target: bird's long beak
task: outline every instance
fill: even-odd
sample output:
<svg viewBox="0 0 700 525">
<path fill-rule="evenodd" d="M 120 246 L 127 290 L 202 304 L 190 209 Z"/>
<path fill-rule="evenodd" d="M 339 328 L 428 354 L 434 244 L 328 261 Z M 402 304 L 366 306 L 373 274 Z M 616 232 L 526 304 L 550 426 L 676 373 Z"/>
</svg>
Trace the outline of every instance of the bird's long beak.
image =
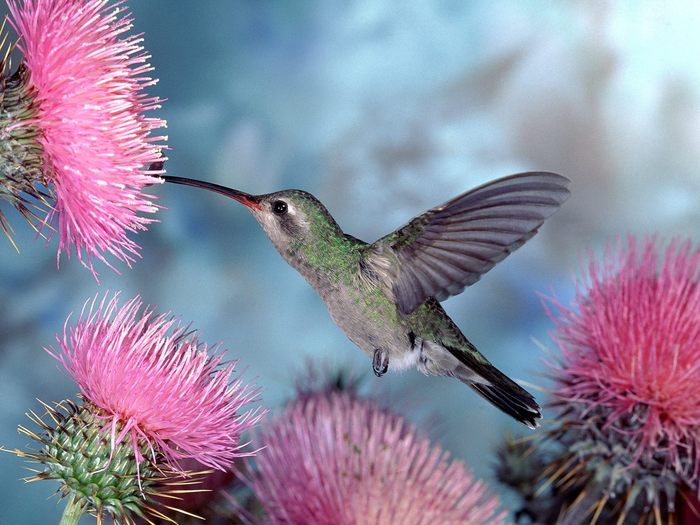
<svg viewBox="0 0 700 525">
<path fill-rule="evenodd" d="M 237 190 L 216 184 L 198 180 L 180 177 L 163 175 L 158 176 L 167 182 L 201 188 L 221 194 L 231 198 L 239 202 L 249 208 L 256 209 L 261 209 L 260 199 L 256 196 Z"/>
</svg>

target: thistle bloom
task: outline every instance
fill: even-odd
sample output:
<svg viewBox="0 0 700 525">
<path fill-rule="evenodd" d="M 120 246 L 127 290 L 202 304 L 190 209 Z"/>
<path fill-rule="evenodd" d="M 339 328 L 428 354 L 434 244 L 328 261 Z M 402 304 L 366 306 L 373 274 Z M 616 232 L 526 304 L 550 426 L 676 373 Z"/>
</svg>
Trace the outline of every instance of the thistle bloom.
<svg viewBox="0 0 700 525">
<path fill-rule="evenodd" d="M 16 161 L 0 168 L 0 185 L 5 187 L 4 193 L 16 206 L 21 192 L 35 195 L 39 184 L 51 187 L 56 199 L 55 205 L 43 221 L 44 225 L 59 222 L 59 254 L 65 250 L 70 258 L 74 247 L 78 259 L 95 274 L 92 259 L 96 258 L 111 266 L 104 257 L 109 254 L 130 266 L 138 254 L 139 246 L 126 235 L 144 229 L 153 219 L 140 215 L 158 210 L 151 197 L 142 192 L 144 186 L 161 181 L 148 166 L 161 160 L 162 136 L 154 136 L 151 131 L 166 126 L 161 119 L 144 116 L 146 112 L 161 107 L 159 98 L 146 96 L 143 90 L 155 83 L 139 35 L 128 35 L 132 21 L 122 1 L 98 0 L 9 0 L 10 21 L 20 37 L 18 46 L 24 55 L 19 83 L 13 86 L 17 96 L 11 100 L 5 97 L 0 115 L 0 142 Z M 15 182 L 24 175 L 24 186 Z"/>
<path fill-rule="evenodd" d="M 79 385 L 83 402 L 81 406 L 71 402 L 59 403 L 56 408 L 45 405 L 49 420 L 33 414 L 32 420 L 42 428 L 40 435 L 25 428 L 19 430 L 42 444 L 42 449 L 35 453 L 18 453 L 46 465 L 34 479 L 56 479 L 62 482 L 62 493 L 71 498 L 62 523 L 76 523 L 82 512 L 109 513 L 125 522 L 131 511 L 142 517 L 146 511 L 155 516 L 165 516 L 154 509 L 166 497 L 171 501 L 178 485 L 193 483 L 191 475 L 180 467 L 180 461 L 193 460 L 207 467 L 222 470 L 229 468 L 234 459 L 254 454 L 244 450 L 240 435 L 255 425 L 265 412 L 261 408 L 249 409 L 248 405 L 256 400 L 259 392 L 238 379 L 229 382 L 236 362 L 223 363 L 223 353 L 214 347 L 211 357 L 195 334 L 166 315 L 157 315 L 137 297 L 118 307 L 119 294 L 87 302 L 77 322 L 57 337 L 58 349 L 50 348 L 49 352 L 67 369 Z M 189 481 L 177 478 L 189 476 Z"/>
<path fill-rule="evenodd" d="M 327 392 L 308 396 L 292 402 L 264 432 L 258 442 L 266 447 L 257 456 L 258 471 L 250 483 L 257 498 L 268 513 L 267 524 L 288 524 L 330 523 L 342 525 L 377 525 L 389 523 L 394 525 L 449 524 L 493 524 L 506 523 L 504 513 L 498 511 L 498 501 L 488 494 L 483 484 L 475 480 L 461 462 L 452 459 L 438 446 L 434 446 L 403 419 L 347 392 Z"/>
<path fill-rule="evenodd" d="M 663 252 L 654 238 L 647 238 L 639 243 L 631 237 L 625 248 L 609 248 L 601 264 L 592 259 L 571 309 L 556 303 L 554 339 L 561 351 L 560 361 L 551 364 L 555 380 L 554 403 L 560 410 L 559 424 L 550 435 L 565 445 L 569 453 L 558 460 L 558 476 L 582 493 L 599 495 L 592 505 L 589 497 L 580 499 L 599 515 L 617 505 L 621 524 L 626 514 L 645 507 L 658 523 L 663 515 L 673 516 L 677 490 L 700 491 L 700 313 L 700 251 L 688 242 L 672 242 Z"/>
<path fill-rule="evenodd" d="M 228 382 L 236 362 L 222 363 L 223 353 L 215 349 L 211 357 L 207 352 L 207 346 L 199 342 L 195 334 L 166 314 L 158 316 L 148 307 L 142 311 L 142 302 L 138 296 L 120 308 L 118 304 L 119 294 L 115 294 L 109 301 L 106 295 L 98 305 L 96 298 L 86 304 L 76 325 L 65 329 L 62 337 L 58 338 L 59 350 L 50 349 L 51 354 L 63 364 L 79 386 L 83 397 L 101 410 L 115 444 L 126 438 L 133 444 L 137 459 L 141 457 L 137 444 L 140 438 L 165 456 L 174 468 L 180 458 L 191 458 L 208 467 L 225 470 L 235 458 L 251 454 L 242 451 L 241 434 L 254 426 L 263 415 L 260 409 L 239 413 L 247 404 L 257 400 L 258 392 L 238 379 Z"/>
</svg>

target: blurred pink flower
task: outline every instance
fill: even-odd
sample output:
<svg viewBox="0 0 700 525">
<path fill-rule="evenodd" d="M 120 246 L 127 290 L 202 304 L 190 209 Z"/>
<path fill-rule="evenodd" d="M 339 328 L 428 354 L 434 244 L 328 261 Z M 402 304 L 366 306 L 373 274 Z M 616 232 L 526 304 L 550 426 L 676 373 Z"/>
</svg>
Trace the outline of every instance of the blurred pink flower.
<svg viewBox="0 0 700 525">
<path fill-rule="evenodd" d="M 34 96 L 37 108 L 36 124 L 40 131 L 39 141 L 43 150 L 45 179 L 55 187 L 56 205 L 43 222 L 49 223 L 58 219 L 60 235 L 58 256 L 64 249 L 70 258 L 73 247 L 79 260 L 96 275 L 92 260 L 93 256 L 112 267 L 105 257 L 108 253 L 129 266 L 137 258 L 139 246 L 126 235 L 143 229 L 155 219 L 143 217 L 138 213 L 154 213 L 157 209 L 152 197 L 142 193 L 144 186 L 161 181 L 149 169 L 150 164 L 160 160 L 165 137 L 152 135 L 151 131 L 166 126 L 162 119 L 145 117 L 144 112 L 159 108 L 160 99 L 143 94 L 143 90 L 157 82 L 148 75 L 152 69 L 141 45 L 141 35 L 126 35 L 133 25 L 123 1 L 99 0 L 8 0 L 11 23 L 20 36 L 18 47 L 24 55 L 23 62 L 29 73 L 29 96 Z"/>
<path fill-rule="evenodd" d="M 251 484 L 257 498 L 268 513 L 268 523 L 299 525 L 313 523 L 352 525 L 490 524 L 505 523 L 505 513 L 498 510 L 498 500 L 490 495 L 482 483 L 474 479 L 461 462 L 450 459 L 448 453 L 433 445 L 402 418 L 376 406 L 372 402 L 358 399 L 348 392 L 322 392 L 292 402 L 264 432 L 258 442 L 265 447 L 257 456 L 258 471 L 253 477 Z"/>
<path fill-rule="evenodd" d="M 138 462 L 143 459 L 138 446 L 139 438 L 143 438 L 151 449 L 162 453 L 170 464 L 177 469 L 177 459 L 192 458 L 209 467 L 225 470 L 236 457 L 253 455 L 242 450 L 241 434 L 254 426 L 265 413 L 260 407 L 242 412 L 245 406 L 257 400 L 258 392 L 238 379 L 229 384 L 229 378 L 235 367 L 236 362 L 222 363 L 223 353 L 215 350 L 213 357 L 207 354 L 207 346 L 199 342 L 195 334 L 165 314 L 158 316 L 148 306 L 141 313 L 142 303 L 138 296 L 120 308 L 118 304 L 119 294 L 110 299 L 106 295 L 98 305 L 97 298 L 87 302 L 76 325 L 64 329 L 63 338 L 57 337 L 61 351 L 50 349 L 50 353 L 62 363 L 78 384 L 85 399 L 100 409 L 115 444 L 127 438 L 131 441 Z"/>
<path fill-rule="evenodd" d="M 608 248 L 601 264 L 591 259 L 586 278 L 581 282 L 571 309 L 554 302 L 556 312 L 551 314 L 557 326 L 553 336 L 561 351 L 559 361 L 551 364 L 556 384 L 553 391 L 554 405 L 560 408 L 559 426 L 551 433 L 573 452 L 569 467 L 561 470 L 562 474 L 573 471 L 574 457 L 594 473 L 605 500 L 621 495 L 626 498 L 625 508 L 630 509 L 638 495 L 646 496 L 646 505 L 658 513 L 664 501 L 668 511 L 673 513 L 677 490 L 687 486 L 696 491 L 700 490 L 700 299 L 700 250 L 691 247 L 690 241 L 673 241 L 663 252 L 654 238 L 646 238 L 639 243 L 630 237 L 626 247 Z"/>
</svg>

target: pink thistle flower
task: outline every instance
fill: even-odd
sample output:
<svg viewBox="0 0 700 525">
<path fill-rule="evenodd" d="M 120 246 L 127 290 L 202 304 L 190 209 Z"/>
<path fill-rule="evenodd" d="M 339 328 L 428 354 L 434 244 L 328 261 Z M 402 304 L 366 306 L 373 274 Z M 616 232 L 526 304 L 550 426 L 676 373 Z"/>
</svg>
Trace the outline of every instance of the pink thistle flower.
<svg viewBox="0 0 700 525">
<path fill-rule="evenodd" d="M 662 252 L 654 238 L 646 238 L 640 243 L 630 237 L 626 247 L 608 248 L 602 263 L 591 260 L 585 280 L 581 282 L 571 309 L 554 302 L 558 313 L 552 315 L 557 327 L 552 337 L 562 351 L 559 362 L 550 364 L 555 378 L 554 403 L 560 410 L 559 425 L 550 434 L 564 444 L 570 454 L 558 461 L 562 474 L 573 480 L 588 476 L 600 485 L 596 514 L 600 516 L 607 501 L 623 500 L 622 507 L 627 514 L 641 494 L 657 522 L 663 511 L 673 515 L 677 491 L 688 487 L 697 493 L 700 489 L 700 288 L 700 251 L 688 242 L 673 242 Z M 579 481 L 579 490 L 588 482 Z M 570 478 L 576 470 L 582 475 Z"/>
<path fill-rule="evenodd" d="M 79 260 L 96 275 L 92 261 L 93 256 L 113 268 L 104 258 L 107 253 L 130 266 L 137 256 L 139 246 L 126 235 L 143 229 L 154 220 L 137 214 L 156 212 L 154 197 L 142 193 L 143 187 L 162 181 L 148 167 L 161 159 L 163 136 L 153 136 L 151 131 L 166 126 L 163 120 L 144 116 L 144 112 L 159 108 L 160 99 L 143 94 L 143 90 L 157 81 L 147 76 L 152 69 L 142 48 L 140 35 L 125 35 L 132 28 L 132 20 L 122 1 L 96 0 L 9 0 L 10 21 L 20 36 L 18 47 L 24 54 L 24 64 L 29 74 L 28 96 L 33 96 L 36 107 L 35 124 L 40 129 L 39 141 L 43 150 L 44 174 L 47 181 L 55 187 L 56 205 L 43 222 L 47 224 L 58 218 L 60 236 L 58 258 L 64 249 L 70 258 L 73 246 Z"/>
<path fill-rule="evenodd" d="M 238 379 L 229 384 L 229 379 L 235 368 L 236 362 L 222 363 L 223 353 L 215 348 L 213 356 L 207 355 L 207 346 L 199 342 L 194 334 L 166 314 L 156 316 L 153 310 L 147 307 L 141 313 L 142 303 L 138 296 L 119 308 L 118 303 L 119 293 L 109 300 L 105 296 L 98 305 L 97 298 L 87 302 L 76 325 L 65 329 L 62 337 L 57 337 L 60 351 L 48 351 L 61 362 L 79 385 L 83 397 L 100 410 L 113 444 L 129 438 L 138 462 L 143 459 L 138 443 L 143 439 L 154 453 L 157 449 L 176 470 L 178 459 L 191 458 L 209 467 L 225 471 L 235 458 L 254 454 L 242 450 L 241 435 L 258 423 L 265 411 L 258 408 L 241 413 L 245 406 L 257 400 L 258 392 Z"/>
<path fill-rule="evenodd" d="M 284 411 L 263 433 L 258 443 L 265 446 L 257 456 L 258 471 L 250 482 L 257 498 L 268 513 L 267 523 L 293 525 L 315 523 L 351 525 L 390 524 L 394 525 L 449 524 L 505 524 L 505 513 L 498 511 L 498 501 L 488 493 L 483 484 L 475 479 L 461 462 L 450 459 L 448 453 L 433 445 L 402 418 L 376 406 L 371 402 L 358 399 L 348 392 L 333 392 L 307 396 L 288 405 Z"/>
</svg>

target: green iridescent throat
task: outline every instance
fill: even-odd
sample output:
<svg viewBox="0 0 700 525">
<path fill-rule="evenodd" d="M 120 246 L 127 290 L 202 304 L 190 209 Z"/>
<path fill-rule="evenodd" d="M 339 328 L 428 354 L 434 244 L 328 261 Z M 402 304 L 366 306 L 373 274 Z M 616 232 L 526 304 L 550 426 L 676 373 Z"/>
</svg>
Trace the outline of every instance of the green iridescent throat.
<svg viewBox="0 0 700 525">
<path fill-rule="evenodd" d="M 310 228 L 310 234 L 307 240 L 293 240 L 290 246 L 291 251 L 302 255 L 307 265 L 316 271 L 325 274 L 332 282 L 348 284 L 357 272 L 365 244 L 358 240 L 344 235 L 332 217 L 323 209 L 313 203 L 308 203 L 303 210 L 309 222 Z"/>
</svg>

